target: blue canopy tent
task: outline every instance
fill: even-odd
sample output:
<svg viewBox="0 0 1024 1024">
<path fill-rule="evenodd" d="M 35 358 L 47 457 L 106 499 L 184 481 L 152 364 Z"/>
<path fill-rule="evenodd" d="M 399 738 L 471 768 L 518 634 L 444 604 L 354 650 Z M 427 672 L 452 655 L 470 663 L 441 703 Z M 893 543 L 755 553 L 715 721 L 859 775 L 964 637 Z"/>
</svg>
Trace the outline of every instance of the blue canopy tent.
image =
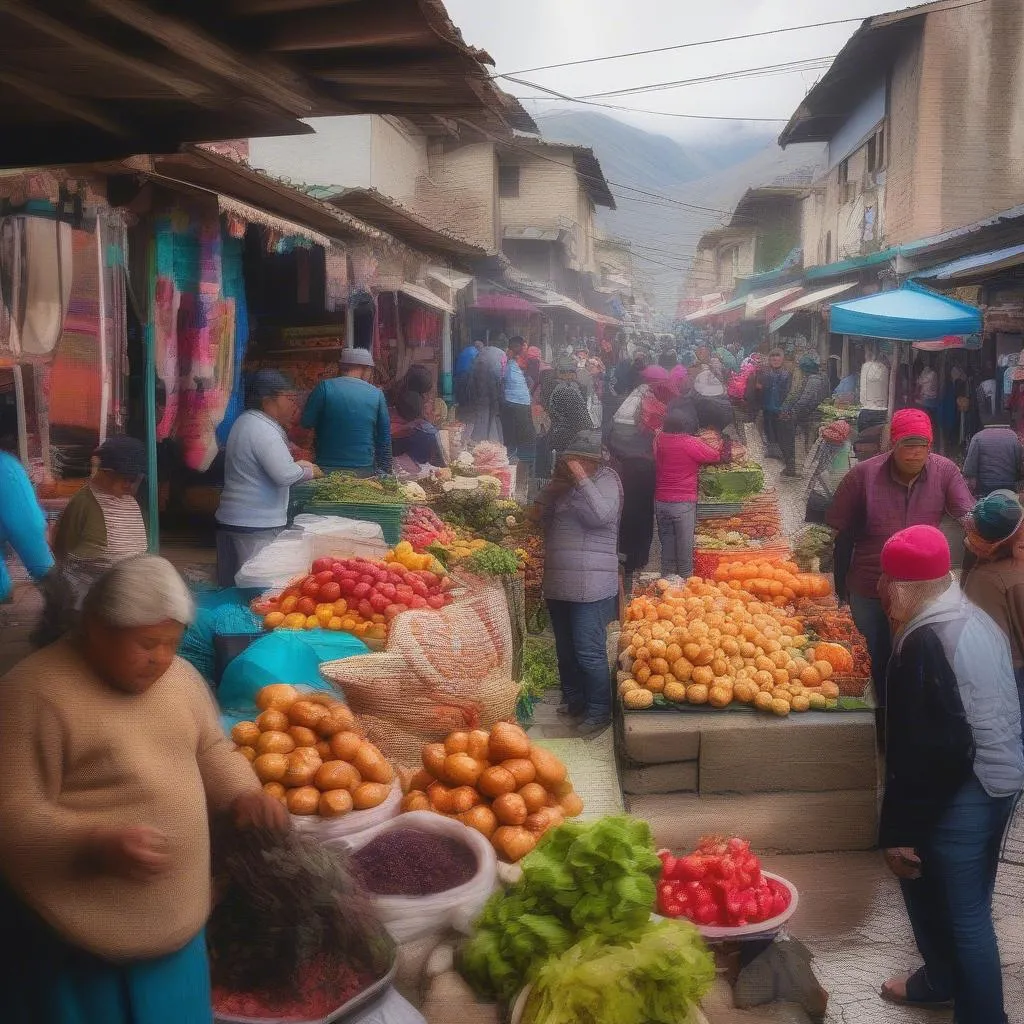
<svg viewBox="0 0 1024 1024">
<path fill-rule="evenodd" d="M 910 282 L 900 288 L 832 305 L 830 311 L 830 330 L 834 333 L 873 338 L 907 341 L 926 341 L 954 335 L 968 335 L 980 333 L 982 329 L 982 312 L 976 307 L 947 297 Z"/>
</svg>

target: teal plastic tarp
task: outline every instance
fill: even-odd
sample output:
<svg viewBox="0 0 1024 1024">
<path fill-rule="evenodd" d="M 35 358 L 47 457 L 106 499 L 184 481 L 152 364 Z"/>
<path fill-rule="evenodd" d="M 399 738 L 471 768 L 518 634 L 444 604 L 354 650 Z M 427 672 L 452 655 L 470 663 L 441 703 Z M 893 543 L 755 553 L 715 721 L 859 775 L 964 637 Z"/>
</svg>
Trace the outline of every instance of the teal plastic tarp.
<svg viewBox="0 0 1024 1024">
<path fill-rule="evenodd" d="M 982 313 L 978 308 L 910 283 L 900 288 L 832 305 L 830 311 L 830 329 L 832 333 L 865 337 L 908 341 L 929 340 L 955 335 L 970 335 L 982 331 Z"/>
</svg>

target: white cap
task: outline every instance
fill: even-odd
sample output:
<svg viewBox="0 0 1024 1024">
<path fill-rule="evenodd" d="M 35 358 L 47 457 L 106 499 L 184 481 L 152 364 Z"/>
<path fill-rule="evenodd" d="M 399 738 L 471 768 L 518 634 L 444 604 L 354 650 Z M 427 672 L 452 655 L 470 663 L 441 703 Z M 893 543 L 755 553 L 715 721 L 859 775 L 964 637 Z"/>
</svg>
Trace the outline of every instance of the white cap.
<svg viewBox="0 0 1024 1024">
<path fill-rule="evenodd" d="M 342 366 L 351 366 L 374 367 L 374 361 L 371 352 L 367 349 L 358 347 L 344 349 L 339 360 Z"/>
</svg>

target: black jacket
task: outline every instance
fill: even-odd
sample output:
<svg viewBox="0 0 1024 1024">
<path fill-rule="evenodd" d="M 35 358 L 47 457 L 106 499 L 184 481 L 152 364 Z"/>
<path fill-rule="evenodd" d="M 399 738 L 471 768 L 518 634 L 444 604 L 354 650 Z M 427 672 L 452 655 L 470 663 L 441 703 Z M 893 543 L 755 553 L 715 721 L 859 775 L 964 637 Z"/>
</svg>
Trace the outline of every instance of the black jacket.
<svg viewBox="0 0 1024 1024">
<path fill-rule="evenodd" d="M 880 847 L 922 847 L 957 792 L 972 776 L 975 751 L 973 735 L 961 700 L 957 680 L 941 642 L 931 626 L 923 625 L 913 630 L 889 662 L 888 675 L 887 739 L 884 794 L 879 831 Z"/>
</svg>

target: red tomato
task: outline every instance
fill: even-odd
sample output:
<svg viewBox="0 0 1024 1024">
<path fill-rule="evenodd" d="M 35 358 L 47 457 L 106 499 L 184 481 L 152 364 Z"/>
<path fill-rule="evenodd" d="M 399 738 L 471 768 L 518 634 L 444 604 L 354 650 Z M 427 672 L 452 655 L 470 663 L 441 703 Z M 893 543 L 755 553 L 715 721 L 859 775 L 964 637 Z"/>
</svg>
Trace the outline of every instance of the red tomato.
<svg viewBox="0 0 1024 1024">
<path fill-rule="evenodd" d="M 303 597 L 298 602 L 295 609 L 296 612 L 300 612 L 308 617 L 315 614 L 316 610 L 316 603 L 312 597 Z"/>
<path fill-rule="evenodd" d="M 417 610 L 427 608 L 427 601 L 425 597 L 415 594 L 410 601 L 410 607 Z"/>
<path fill-rule="evenodd" d="M 353 595 L 357 582 L 352 578 L 346 577 L 339 580 L 338 584 L 342 595 L 347 596 Z"/>
<path fill-rule="evenodd" d="M 405 605 L 397 604 L 389 604 L 384 610 L 384 614 L 386 621 L 390 621 L 399 614 L 407 610 Z"/>
<path fill-rule="evenodd" d="M 434 573 L 429 571 L 421 571 L 419 575 L 428 588 L 435 588 L 439 586 L 441 578 Z"/>
<path fill-rule="evenodd" d="M 322 584 L 320 588 L 320 600 L 325 603 L 332 603 L 341 597 L 341 588 L 338 583 L 333 581 Z"/>
<path fill-rule="evenodd" d="M 408 584 L 402 584 L 397 586 L 396 587 L 396 598 L 399 603 L 404 603 L 407 605 L 411 605 L 411 601 L 414 595 L 413 589 Z"/>
<path fill-rule="evenodd" d="M 438 594 L 431 594 L 427 599 L 427 604 L 431 609 L 439 610 L 445 606 L 446 602 L 444 597 Z"/>
<path fill-rule="evenodd" d="M 306 597 L 316 598 L 319 594 L 319 583 L 315 577 L 309 576 L 303 582 L 301 586 L 301 594 Z"/>
<path fill-rule="evenodd" d="M 373 592 L 369 598 L 369 602 L 372 608 L 375 613 L 383 613 L 390 603 L 389 599 L 379 592 Z"/>
<path fill-rule="evenodd" d="M 334 560 L 330 558 L 317 558 L 312 565 L 312 573 L 315 575 L 325 571 L 332 571 L 334 567 Z"/>
<path fill-rule="evenodd" d="M 315 574 L 315 578 L 318 584 L 322 586 L 324 584 L 334 582 L 334 575 L 333 570 L 327 569 Z"/>
<path fill-rule="evenodd" d="M 371 593 L 371 584 L 367 582 L 362 581 L 355 584 L 352 591 L 352 595 L 358 600 L 364 599 Z"/>
<path fill-rule="evenodd" d="M 394 601 L 397 593 L 395 585 L 389 582 L 383 582 L 378 585 L 376 589 L 378 593 L 387 598 L 389 603 Z"/>
<path fill-rule="evenodd" d="M 280 597 L 282 600 L 287 597 L 297 597 L 301 596 L 301 589 L 300 585 L 294 585 L 288 587 L 281 593 Z"/>
<path fill-rule="evenodd" d="M 410 578 L 409 587 L 410 585 L 414 594 L 425 598 L 429 592 L 426 585 L 423 580 L 417 577 Z"/>
<path fill-rule="evenodd" d="M 352 581 L 354 583 L 358 582 L 359 578 L 358 573 L 351 569 L 346 568 L 338 572 L 339 582 L 343 579 Z"/>
<path fill-rule="evenodd" d="M 364 619 L 371 620 L 374 613 L 374 608 L 368 599 L 361 599 L 358 604 L 358 612 Z"/>
<path fill-rule="evenodd" d="M 364 570 L 358 578 L 360 583 L 364 583 L 372 587 L 377 581 L 374 575 Z"/>
</svg>

